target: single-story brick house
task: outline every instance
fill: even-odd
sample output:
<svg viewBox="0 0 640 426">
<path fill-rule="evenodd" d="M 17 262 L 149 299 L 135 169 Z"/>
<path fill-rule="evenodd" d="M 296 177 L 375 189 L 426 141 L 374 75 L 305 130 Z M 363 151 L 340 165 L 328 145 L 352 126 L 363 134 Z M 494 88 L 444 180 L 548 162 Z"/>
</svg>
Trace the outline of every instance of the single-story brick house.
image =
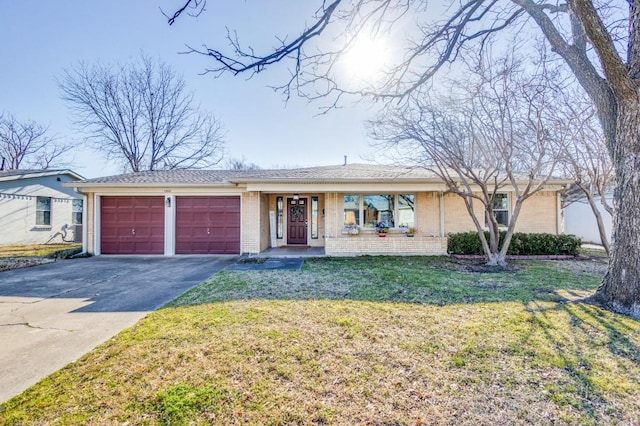
<svg viewBox="0 0 640 426">
<path fill-rule="evenodd" d="M 69 170 L 0 170 L 0 230 L 0 245 L 33 244 L 72 242 L 82 242 L 82 223 L 83 197 L 71 188 L 62 186 L 66 183 L 81 181 L 83 177 Z"/>
<path fill-rule="evenodd" d="M 461 198 L 448 192 L 443 182 L 428 170 L 365 164 L 344 165 L 290 169 L 249 171 L 217 170 L 179 170 L 153 171 L 91 179 L 70 184 L 85 195 L 86 251 L 96 254 L 257 254 L 271 247 L 292 246 L 322 247 L 327 255 L 340 256 L 363 254 L 406 254 L 425 255 L 446 253 L 448 233 L 475 230 Z M 559 191 L 565 188 L 567 181 L 555 180 L 545 185 L 544 190 L 526 201 L 517 224 L 517 231 L 557 233 L 562 231 Z M 504 211 L 499 212 L 502 221 L 508 221 L 514 202 L 506 189 L 501 196 Z M 390 228 L 386 238 L 379 238 L 374 226 L 384 220 Z M 409 228 L 415 228 L 415 236 L 409 239 L 404 233 Z M 355 224 L 359 229 L 357 236 L 352 233 Z"/>
</svg>

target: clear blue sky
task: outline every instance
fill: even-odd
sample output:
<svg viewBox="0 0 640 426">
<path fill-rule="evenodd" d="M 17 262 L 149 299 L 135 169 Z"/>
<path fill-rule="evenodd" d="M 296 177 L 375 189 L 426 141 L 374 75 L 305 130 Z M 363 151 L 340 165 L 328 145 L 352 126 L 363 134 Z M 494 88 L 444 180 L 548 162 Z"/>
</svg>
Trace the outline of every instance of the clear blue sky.
<svg viewBox="0 0 640 426">
<path fill-rule="evenodd" d="M 69 0 L 44 1 L 28 0 L 0 0 L 0 59 L 0 111 L 12 113 L 20 120 L 33 120 L 49 126 L 52 135 L 78 142 L 78 149 L 69 154 L 69 158 L 76 158 L 71 167 L 86 178 L 120 173 L 119 169 L 106 163 L 100 156 L 82 143 L 83 134 L 73 128 L 67 105 L 61 100 L 56 78 L 64 69 L 82 61 L 126 61 L 142 52 L 165 61 L 181 73 L 203 109 L 211 111 L 221 119 L 227 132 L 228 157 L 243 157 L 264 167 L 279 165 L 324 165 L 341 163 L 345 154 L 351 162 L 360 162 L 369 149 L 363 121 L 373 113 L 364 104 L 356 107 L 348 105 L 327 115 L 317 116 L 319 104 L 309 104 L 303 99 L 293 99 L 285 106 L 282 96 L 266 86 L 283 82 L 287 69 L 281 67 L 247 81 L 245 77 L 227 76 L 217 79 L 210 75 L 200 75 L 209 63 L 209 59 L 195 55 L 180 55 L 186 44 L 198 47 L 205 43 L 211 46 L 220 46 L 224 41 L 225 25 L 238 30 L 244 41 L 255 47 L 268 47 L 275 43 L 271 35 L 294 35 L 304 22 L 309 22 L 316 1 L 244 1 L 210 2 L 209 11 L 198 18 L 182 18 L 171 28 L 159 8 L 172 12 L 183 0 L 134 1 L 114 0 L 91 1 Z"/>
</svg>

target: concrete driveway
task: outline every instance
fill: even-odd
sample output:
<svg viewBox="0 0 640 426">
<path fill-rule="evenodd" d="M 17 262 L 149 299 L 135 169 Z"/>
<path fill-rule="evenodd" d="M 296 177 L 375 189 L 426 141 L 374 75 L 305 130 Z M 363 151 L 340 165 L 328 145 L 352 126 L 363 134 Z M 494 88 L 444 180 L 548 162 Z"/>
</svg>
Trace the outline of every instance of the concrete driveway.
<svg viewBox="0 0 640 426">
<path fill-rule="evenodd" d="M 0 401 L 4 401 L 20 393 L 35 383 L 88 352 L 120 331 L 131 326 L 148 313 L 161 307 L 186 291 L 237 260 L 236 256 L 133 257 L 101 256 L 90 258 L 58 261 L 54 263 L 0 273 Z"/>
</svg>

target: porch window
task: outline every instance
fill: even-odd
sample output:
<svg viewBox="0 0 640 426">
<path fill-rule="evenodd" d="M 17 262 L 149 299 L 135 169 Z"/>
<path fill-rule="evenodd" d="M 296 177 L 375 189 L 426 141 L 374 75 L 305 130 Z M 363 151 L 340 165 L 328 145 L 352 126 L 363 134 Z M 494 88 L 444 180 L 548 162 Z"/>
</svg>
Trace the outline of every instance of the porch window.
<svg viewBox="0 0 640 426">
<path fill-rule="evenodd" d="M 363 214 L 364 212 L 364 227 L 374 229 L 379 223 L 384 222 L 389 227 L 395 227 L 395 195 L 391 194 L 382 194 L 378 195 L 364 195 Z"/>
<path fill-rule="evenodd" d="M 311 199 L 311 210 L 312 208 L 311 217 L 311 239 L 318 239 L 318 197 L 314 195 Z"/>
<path fill-rule="evenodd" d="M 276 199 L 276 229 L 277 239 L 283 239 L 283 197 L 279 195 Z"/>
<path fill-rule="evenodd" d="M 361 225 L 365 229 L 375 229 L 380 222 L 384 222 L 390 228 L 403 226 L 410 227 L 415 227 L 415 194 L 345 194 L 343 199 L 344 225 Z"/>
<path fill-rule="evenodd" d="M 36 200 L 36 225 L 49 226 L 51 225 L 51 197 L 40 197 L 38 196 Z"/>
<path fill-rule="evenodd" d="M 360 195 L 348 194 L 350 195 L 344 195 L 343 201 L 344 221 L 344 225 L 360 225 Z"/>
<path fill-rule="evenodd" d="M 83 224 L 82 223 L 83 201 L 84 200 L 73 200 L 72 203 L 72 224 L 77 225 Z"/>
<path fill-rule="evenodd" d="M 504 193 L 498 193 L 494 195 L 492 204 L 493 208 L 493 212 L 497 222 L 501 226 L 508 226 L 509 222 L 509 199 L 508 194 Z"/>
<path fill-rule="evenodd" d="M 415 194 L 398 194 L 398 222 L 400 226 L 413 227 L 415 222 Z"/>
</svg>

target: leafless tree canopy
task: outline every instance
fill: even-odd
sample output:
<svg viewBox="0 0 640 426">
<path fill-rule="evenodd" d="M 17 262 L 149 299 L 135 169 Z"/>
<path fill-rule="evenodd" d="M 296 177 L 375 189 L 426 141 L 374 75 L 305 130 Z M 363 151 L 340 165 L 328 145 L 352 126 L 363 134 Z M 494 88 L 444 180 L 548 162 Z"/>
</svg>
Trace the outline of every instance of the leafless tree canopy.
<svg viewBox="0 0 640 426">
<path fill-rule="evenodd" d="M 465 80 L 453 80 L 441 90 L 431 92 L 428 96 L 412 96 L 406 105 L 384 111 L 379 120 L 372 123 L 372 132 L 379 148 L 390 155 L 389 149 L 395 148 L 401 162 L 416 167 L 426 167 L 446 182 L 449 191 L 462 197 L 478 232 L 488 263 L 505 265 L 506 255 L 522 204 L 530 197 L 543 189 L 544 185 L 556 170 L 561 156 L 561 147 L 567 143 L 566 134 L 555 131 L 553 114 L 548 105 L 555 103 L 559 94 L 546 84 L 547 75 L 530 75 L 512 58 L 502 58 L 494 64 L 484 56 Z M 510 216 L 503 246 L 498 248 L 500 227 L 493 210 L 496 194 L 505 191 L 511 192 L 515 208 Z M 489 230 L 489 241 L 484 237 L 485 223 Z M 475 206 L 480 203 L 482 216 L 478 215 Z"/>
<path fill-rule="evenodd" d="M 0 115 L 0 156 L 2 160 L 4 169 L 45 169 L 56 167 L 66 166 L 71 159 L 69 152 L 70 146 L 55 139 L 47 134 L 48 128 L 33 121 L 20 121 L 10 114 Z"/>
<path fill-rule="evenodd" d="M 144 170 L 209 167 L 220 162 L 223 155 L 222 131 L 219 121 L 212 116 L 201 114 L 194 102 L 193 95 L 187 92 L 184 80 L 167 64 L 142 56 L 138 61 L 114 66 L 81 64 L 65 72 L 59 82 L 64 98 L 69 104 L 75 117 L 75 123 L 83 130 L 96 149 L 104 154 L 108 160 L 121 161 L 126 169 L 135 172 Z"/>
<path fill-rule="evenodd" d="M 241 158 L 228 158 L 225 162 L 225 168 L 231 170 L 245 170 L 250 171 L 259 170 L 262 168 L 256 163 L 248 161 L 244 156 Z"/>
<path fill-rule="evenodd" d="M 479 51 L 498 34 L 509 33 L 513 35 L 530 26 L 526 21 L 533 20 L 551 41 L 552 49 L 565 58 L 582 83 L 605 89 L 606 83 L 593 59 L 588 40 L 577 19 L 575 8 L 589 8 L 575 3 L 553 3 L 530 0 L 482 0 L 444 1 L 436 13 L 445 12 L 443 16 L 434 15 L 434 6 L 423 0 L 336 0 L 321 2 L 311 22 L 296 35 L 278 34 L 274 36 L 275 48 L 265 52 L 257 52 L 250 47 L 252 39 L 242 43 L 239 35 L 233 30 L 228 31 L 227 46 L 190 48 L 195 52 L 211 57 L 216 65 L 206 70 L 217 75 L 226 73 L 251 75 L 262 72 L 274 64 L 285 62 L 289 64 L 291 78 L 279 87 L 287 96 L 295 94 L 314 99 L 328 98 L 332 107 L 347 93 L 378 99 L 402 98 L 427 84 L 442 69 L 471 52 Z M 336 77 L 335 64 L 362 33 L 389 33 L 398 22 L 414 26 L 402 40 L 394 40 L 398 58 L 387 70 L 385 78 L 375 86 L 349 90 Z M 627 34 L 624 19 L 625 1 L 604 3 L 596 5 L 604 29 L 609 31 L 613 49 L 626 49 Z M 170 25 L 184 13 L 195 16 L 205 12 L 207 0 L 187 0 L 167 19 Z M 336 43 L 324 43 L 323 36 L 336 38 Z"/>
</svg>

